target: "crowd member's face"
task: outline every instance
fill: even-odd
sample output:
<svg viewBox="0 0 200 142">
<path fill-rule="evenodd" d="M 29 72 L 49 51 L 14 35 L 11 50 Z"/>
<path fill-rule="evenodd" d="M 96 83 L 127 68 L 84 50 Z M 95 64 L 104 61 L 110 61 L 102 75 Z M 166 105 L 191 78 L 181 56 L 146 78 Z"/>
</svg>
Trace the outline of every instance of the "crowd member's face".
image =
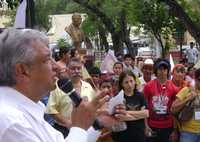
<svg viewBox="0 0 200 142">
<path fill-rule="evenodd" d="M 122 86 L 125 92 L 131 92 L 135 89 L 136 83 L 135 79 L 131 76 L 127 75 L 123 80 L 122 82 Z"/>
<path fill-rule="evenodd" d="M 70 52 L 67 52 L 65 55 L 66 63 L 70 60 L 71 55 Z"/>
<path fill-rule="evenodd" d="M 167 67 L 163 66 L 161 66 L 157 71 L 157 75 L 156 76 L 161 79 L 167 79 L 168 74 L 168 70 Z"/>
<path fill-rule="evenodd" d="M 135 59 L 132 59 L 131 65 L 134 66 L 135 66 Z"/>
<path fill-rule="evenodd" d="M 117 75 L 119 75 L 123 72 L 123 68 L 122 64 L 115 64 L 113 68 L 113 72 Z"/>
<path fill-rule="evenodd" d="M 100 87 L 100 90 L 104 91 L 104 92 L 109 94 L 112 95 L 112 90 L 113 92 L 112 87 L 112 83 L 110 82 L 103 82 Z"/>
<path fill-rule="evenodd" d="M 132 64 L 132 59 L 130 58 L 125 58 L 124 61 L 125 64 L 129 66 L 130 65 Z"/>
<path fill-rule="evenodd" d="M 33 62 L 29 67 L 29 69 L 30 75 L 29 75 L 31 87 L 33 89 L 42 91 L 46 92 L 55 89 L 55 82 L 57 78 L 58 66 L 54 60 L 52 59 L 50 50 L 48 48 L 45 44 L 39 41 L 35 41 L 33 42 L 32 43 L 33 48 L 34 47 L 36 54 L 35 58 Z"/>
<path fill-rule="evenodd" d="M 61 78 L 68 78 L 69 77 L 68 68 L 65 66 L 59 66 L 60 70 L 59 74 L 58 72 L 58 77 Z"/>
<path fill-rule="evenodd" d="M 151 79 L 151 75 L 153 74 L 153 65 L 151 65 L 145 64 L 142 68 L 143 75 L 146 76 L 150 77 Z"/>
<path fill-rule="evenodd" d="M 100 80 L 100 75 L 98 74 L 91 74 L 91 76 L 95 84 L 99 84 Z"/>
<path fill-rule="evenodd" d="M 80 15 L 75 15 L 75 17 L 74 15 L 72 19 L 73 25 L 75 25 L 77 27 L 79 27 L 82 21 L 82 19 Z"/>
<path fill-rule="evenodd" d="M 196 69 L 192 68 L 188 71 L 188 75 L 193 78 L 194 78 L 194 74 L 195 70 Z"/>
<path fill-rule="evenodd" d="M 185 68 L 183 67 L 177 67 L 174 72 L 173 77 L 176 81 L 180 81 L 184 80 L 186 73 Z"/>
<path fill-rule="evenodd" d="M 80 59 L 80 55 L 78 50 L 76 50 L 75 53 L 74 57 L 75 55 L 75 59 L 76 58 Z"/>
<path fill-rule="evenodd" d="M 82 78 L 82 64 L 78 62 L 72 61 L 69 63 L 69 76 L 73 78 Z"/>
</svg>

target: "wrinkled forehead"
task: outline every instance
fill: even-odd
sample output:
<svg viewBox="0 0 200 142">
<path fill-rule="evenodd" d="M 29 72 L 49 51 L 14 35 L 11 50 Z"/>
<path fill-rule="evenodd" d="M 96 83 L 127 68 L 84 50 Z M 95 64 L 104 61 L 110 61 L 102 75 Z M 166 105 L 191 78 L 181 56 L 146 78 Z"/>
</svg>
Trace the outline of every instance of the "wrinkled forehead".
<svg viewBox="0 0 200 142">
<path fill-rule="evenodd" d="M 72 67 L 82 67 L 82 63 L 80 62 L 74 61 L 72 61 L 68 64 L 69 68 Z"/>
<path fill-rule="evenodd" d="M 153 69 L 153 65 L 151 64 L 144 64 L 142 68 L 143 69 Z"/>
<path fill-rule="evenodd" d="M 117 63 L 119 64 L 115 64 L 114 67 L 115 68 L 123 68 L 123 64 Z"/>
<path fill-rule="evenodd" d="M 101 85 L 99 86 L 102 88 L 108 88 L 112 87 L 112 82 L 110 81 L 102 81 Z"/>
<path fill-rule="evenodd" d="M 124 61 L 131 60 L 133 59 L 130 57 L 126 57 L 124 60 Z"/>
</svg>

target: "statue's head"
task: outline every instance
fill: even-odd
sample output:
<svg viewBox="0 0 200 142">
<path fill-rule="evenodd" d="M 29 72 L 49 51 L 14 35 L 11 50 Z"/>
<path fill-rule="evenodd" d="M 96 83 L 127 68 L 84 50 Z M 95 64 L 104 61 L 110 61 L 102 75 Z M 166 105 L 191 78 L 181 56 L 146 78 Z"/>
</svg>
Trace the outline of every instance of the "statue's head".
<svg viewBox="0 0 200 142">
<path fill-rule="evenodd" d="M 82 21 L 81 15 L 78 13 L 74 13 L 72 16 L 72 22 L 74 26 L 79 27 Z"/>
</svg>

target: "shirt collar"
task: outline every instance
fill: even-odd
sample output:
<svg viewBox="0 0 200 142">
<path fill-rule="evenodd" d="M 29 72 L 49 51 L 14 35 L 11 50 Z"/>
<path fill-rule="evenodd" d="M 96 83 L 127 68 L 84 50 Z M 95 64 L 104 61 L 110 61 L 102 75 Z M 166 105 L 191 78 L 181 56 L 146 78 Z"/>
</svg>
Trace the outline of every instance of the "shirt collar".
<svg viewBox="0 0 200 142">
<path fill-rule="evenodd" d="M 28 98 L 18 91 L 10 87 L 0 87 L 0 91 L 2 96 L 1 97 L 0 99 L 3 99 L 3 102 L 11 106 L 16 107 L 32 116 L 35 119 L 42 123 L 44 120 L 43 115 L 44 117 L 44 108 L 45 110 L 44 104 L 43 106 L 41 102 L 36 103 L 32 101 L 32 100 Z"/>
</svg>

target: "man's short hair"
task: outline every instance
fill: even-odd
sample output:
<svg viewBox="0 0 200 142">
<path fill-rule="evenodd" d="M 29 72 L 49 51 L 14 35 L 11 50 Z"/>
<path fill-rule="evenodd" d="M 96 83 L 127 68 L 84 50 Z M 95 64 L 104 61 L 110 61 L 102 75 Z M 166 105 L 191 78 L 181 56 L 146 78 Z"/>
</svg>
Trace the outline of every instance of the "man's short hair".
<svg viewBox="0 0 200 142">
<path fill-rule="evenodd" d="M 122 67 L 123 69 L 123 63 L 121 62 L 115 62 L 113 66 L 114 67 L 118 64 L 120 64 Z"/>
<path fill-rule="evenodd" d="M 70 64 L 74 62 L 79 63 L 82 65 L 82 63 L 80 59 L 75 57 L 74 57 L 70 59 L 68 66 L 72 65 Z"/>
<path fill-rule="evenodd" d="M 124 56 L 124 60 L 128 58 L 131 58 L 133 60 L 135 59 L 130 55 L 132 54 L 125 54 Z"/>
<path fill-rule="evenodd" d="M 70 52 L 70 49 L 66 47 L 61 47 L 63 48 L 59 48 L 59 55 L 61 59 L 63 56 L 64 54 L 65 56 L 65 54 Z"/>
<path fill-rule="evenodd" d="M 97 67 L 92 67 L 91 69 L 90 67 L 89 74 L 92 75 L 99 75 L 100 77 L 101 73 L 101 72 L 99 68 Z"/>
<path fill-rule="evenodd" d="M 40 41 L 46 45 L 48 48 L 48 40 L 47 36 L 40 32 L 35 30 L 28 29 L 24 29 L 22 30 L 10 28 L 3 31 L 4 32 L 0 34 L 0 85 L 3 86 L 12 86 L 16 84 L 15 67 L 16 64 L 20 63 L 29 65 L 33 63 L 35 56 L 36 55 L 35 50 L 32 46 L 33 41 Z"/>
</svg>

